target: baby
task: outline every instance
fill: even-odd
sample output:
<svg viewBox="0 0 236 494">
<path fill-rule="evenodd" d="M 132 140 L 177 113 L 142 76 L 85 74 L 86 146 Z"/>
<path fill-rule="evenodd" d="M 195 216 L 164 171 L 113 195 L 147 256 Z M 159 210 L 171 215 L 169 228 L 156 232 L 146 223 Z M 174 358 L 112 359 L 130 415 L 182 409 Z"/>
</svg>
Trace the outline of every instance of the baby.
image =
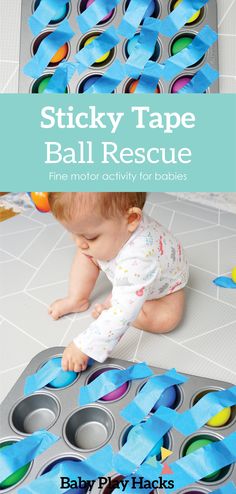
<svg viewBox="0 0 236 494">
<path fill-rule="evenodd" d="M 49 193 L 49 202 L 52 212 L 67 230 L 73 234 L 77 248 L 70 275 L 68 297 L 55 301 L 49 308 L 49 313 L 55 320 L 68 313 L 86 311 L 89 305 L 89 298 L 101 270 L 105 272 L 113 287 L 111 295 L 103 304 L 96 304 L 92 314 L 95 320 L 89 327 L 75 338 L 64 351 L 62 362 L 63 369 L 79 372 L 86 369 L 89 357 L 101 362 L 105 361 L 129 326 L 131 324 L 139 329 L 154 333 L 166 333 L 173 330 L 180 323 L 184 309 L 184 288 L 188 279 L 188 264 L 181 245 L 174 236 L 155 220 L 147 216 L 143 211 L 147 193 L 124 192 L 110 193 L 73 193 Z"/>
</svg>

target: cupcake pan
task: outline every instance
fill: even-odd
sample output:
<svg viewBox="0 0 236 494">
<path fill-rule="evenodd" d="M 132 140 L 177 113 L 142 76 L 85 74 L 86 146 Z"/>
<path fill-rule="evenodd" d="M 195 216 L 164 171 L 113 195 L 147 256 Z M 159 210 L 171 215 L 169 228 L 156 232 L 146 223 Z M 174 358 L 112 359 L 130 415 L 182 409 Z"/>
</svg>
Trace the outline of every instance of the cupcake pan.
<svg viewBox="0 0 236 494">
<path fill-rule="evenodd" d="M 131 362 L 124 361 L 117 359 L 108 359 L 105 364 L 94 363 L 93 367 L 80 374 L 74 382 L 67 387 L 61 388 L 45 388 L 25 398 L 23 391 L 26 377 L 35 372 L 50 358 L 61 356 L 64 348 L 56 347 L 45 350 L 34 357 L 3 402 L 0 409 L 1 420 L 0 433 L 0 444 L 9 441 L 17 441 L 42 428 L 46 429 L 63 438 L 34 460 L 26 476 L 20 481 L 20 485 L 25 485 L 37 477 L 54 462 L 66 458 L 83 459 L 107 444 L 111 444 L 115 452 L 119 451 L 127 436 L 128 423 L 118 413 L 136 396 L 147 379 L 133 381 L 121 398 L 107 401 L 103 400 L 79 408 L 77 400 L 80 388 L 90 381 L 93 374 L 102 369 L 124 369 L 130 366 Z M 204 426 L 196 433 L 189 437 L 185 437 L 173 428 L 166 436 L 164 446 L 168 447 L 174 452 L 171 457 L 171 462 L 175 461 L 182 456 L 188 442 L 193 439 L 211 437 L 216 440 L 223 439 L 235 430 L 235 406 L 232 411 L 229 421 L 223 427 L 216 427 Z M 231 387 L 230 383 L 194 376 L 189 376 L 189 381 L 179 386 L 179 399 L 177 408 L 180 413 L 190 408 L 196 399 L 207 391 L 214 391 Z M 225 468 L 221 478 L 208 482 L 200 481 L 190 488 L 181 490 L 177 494 L 207 494 L 231 480 L 236 481 L 236 470 L 235 466 Z M 91 494 L 106 494 L 105 488 L 99 490 L 95 483 Z M 150 366 L 155 375 L 162 374 L 164 370 Z M 17 492 L 18 485 L 0 492 Z M 114 471 L 108 474 L 112 477 L 118 476 Z"/>
<path fill-rule="evenodd" d="M 56 29 L 60 24 L 63 18 L 57 22 L 50 23 L 38 36 L 34 37 L 29 29 L 28 22 L 30 15 L 34 12 L 35 0 L 22 0 L 20 56 L 19 87 L 19 93 L 32 93 L 36 81 L 24 75 L 23 68 L 33 55 L 35 48 L 38 44 L 39 39 Z M 69 0 L 68 7 L 65 12 L 68 20 L 75 34 L 68 44 L 66 52 L 66 60 L 73 61 L 76 53 L 89 37 L 100 34 L 112 25 L 118 27 L 125 11 L 127 0 L 121 0 L 111 16 L 105 22 L 101 22 L 87 33 L 83 34 L 80 32 L 76 18 L 80 12 L 84 11 L 84 6 L 87 2 L 83 0 Z M 175 36 L 170 39 L 160 35 L 158 39 L 157 48 L 153 58 L 158 62 L 162 63 L 171 56 L 171 47 L 176 38 L 181 36 L 185 37 L 189 35 L 194 36 L 206 25 L 208 25 L 217 32 L 217 5 L 216 0 L 209 0 L 207 4 L 201 9 L 201 14 L 194 22 L 185 25 Z M 68 93 L 81 93 L 81 85 L 85 78 L 98 74 L 102 75 L 117 58 L 123 63 L 127 60 L 127 45 L 128 41 L 124 39 L 109 54 L 105 60 L 100 63 L 95 64 L 79 75 L 78 73 L 73 77 L 67 89 Z M 208 51 L 207 53 L 198 63 L 182 72 L 177 78 L 185 76 L 194 75 L 205 63 L 209 63 L 212 67 L 218 70 L 218 43 L 216 42 Z M 173 0 L 154 0 L 156 8 L 152 16 L 162 19 L 166 17 L 170 12 L 173 4 Z M 174 81 L 168 81 L 160 80 L 159 88 L 161 93 L 170 93 Z M 130 79 L 126 78 L 119 85 L 115 91 L 117 93 L 122 93 L 127 92 L 127 84 Z M 52 75 L 57 67 L 57 63 L 50 64 L 41 76 L 48 75 Z M 219 92 L 219 84 L 218 80 L 207 91 L 215 94 Z"/>
</svg>

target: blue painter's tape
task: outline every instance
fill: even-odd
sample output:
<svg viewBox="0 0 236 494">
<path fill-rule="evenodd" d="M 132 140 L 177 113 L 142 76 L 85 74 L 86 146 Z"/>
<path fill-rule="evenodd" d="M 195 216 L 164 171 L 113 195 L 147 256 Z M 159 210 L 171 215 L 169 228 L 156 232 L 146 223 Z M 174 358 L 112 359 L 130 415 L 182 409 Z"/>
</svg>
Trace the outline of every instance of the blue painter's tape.
<svg viewBox="0 0 236 494">
<path fill-rule="evenodd" d="M 216 490 L 213 491 L 212 494 L 236 494 L 236 487 L 234 483 L 233 482 L 229 482 L 229 483 Z"/>
<path fill-rule="evenodd" d="M 126 406 L 120 413 L 121 416 L 133 425 L 137 424 L 143 420 L 149 413 L 151 411 L 163 392 L 170 387 L 179 384 L 185 383 L 188 379 L 187 377 L 177 373 L 175 369 L 171 369 L 164 374 L 155 376 L 148 380 L 141 390 L 136 396 L 133 401 Z"/>
<path fill-rule="evenodd" d="M 80 29 L 82 33 L 85 33 L 106 17 L 117 5 L 121 0 L 106 0 L 104 3 L 104 0 L 95 0 L 84 12 L 77 17 L 77 21 Z"/>
<path fill-rule="evenodd" d="M 223 276 L 221 276 L 213 280 L 213 283 L 218 286 L 220 287 L 234 289 L 236 288 L 236 284 L 231 278 Z"/>
<path fill-rule="evenodd" d="M 180 52 L 173 56 L 168 59 L 165 63 L 165 69 L 163 73 L 163 78 L 168 81 L 172 79 L 181 72 L 188 67 L 196 63 L 203 57 L 210 47 L 214 44 L 217 39 L 217 34 L 208 26 L 204 26 L 202 30 L 196 35 L 191 44 Z"/>
<path fill-rule="evenodd" d="M 117 471 L 123 475 L 129 475 L 137 469 L 137 467 L 141 465 L 158 442 L 168 431 L 171 427 L 170 423 L 160 419 L 159 416 L 159 409 L 147 421 L 139 425 L 139 433 L 129 439 L 114 457 L 114 466 Z"/>
<path fill-rule="evenodd" d="M 162 21 L 160 29 L 160 33 L 168 37 L 174 36 L 179 30 L 181 28 L 187 23 L 190 18 L 208 2 L 208 0 L 182 0 L 182 2 Z"/>
<path fill-rule="evenodd" d="M 69 62 L 61 62 L 51 78 L 45 90 L 44 89 L 44 93 L 49 93 L 64 94 L 69 83 L 75 73 L 77 69 L 78 64 L 77 63 Z"/>
<path fill-rule="evenodd" d="M 29 436 L 11 445 L 5 447 L 0 450 L 0 482 L 4 481 L 7 478 L 19 469 L 36 458 L 54 444 L 54 443 L 58 441 L 59 437 L 54 435 L 47 431 L 43 430 L 42 431 L 36 432 Z"/>
<path fill-rule="evenodd" d="M 177 414 L 175 420 L 175 428 L 176 428 L 185 435 L 191 434 L 199 429 L 209 421 L 213 417 L 227 407 L 231 407 L 236 405 L 236 385 L 230 388 L 225 390 L 217 391 L 210 392 L 204 396 L 190 409 L 181 414 Z"/>
<path fill-rule="evenodd" d="M 180 90 L 179 89 L 178 94 L 204 93 L 211 85 L 214 82 L 218 79 L 219 75 L 220 74 L 209 65 L 207 64 L 195 74 L 191 81 Z"/>
<path fill-rule="evenodd" d="M 59 379 L 65 385 L 69 384 L 75 380 L 77 373 L 70 371 L 64 371 L 61 366 L 61 360 L 63 360 L 59 357 L 57 358 L 53 358 L 44 365 L 34 374 L 27 377 L 24 389 L 24 394 L 28 395 L 42 388 L 48 384 L 55 381 L 55 387 L 61 387 L 63 384 L 61 386 L 57 386 L 56 380 Z"/>
<path fill-rule="evenodd" d="M 92 65 L 101 57 L 106 53 L 116 46 L 120 41 L 120 39 L 117 34 L 115 29 L 112 25 L 111 27 L 98 36 L 88 45 L 83 47 L 75 56 L 76 61 L 79 63 L 78 70 L 82 72 L 84 70 L 88 67 Z"/>
<path fill-rule="evenodd" d="M 128 7 L 118 28 L 118 33 L 128 39 L 132 37 L 135 33 L 142 20 L 143 19 L 148 8 L 150 4 L 150 0 L 131 0 Z"/>
<path fill-rule="evenodd" d="M 88 487 L 92 486 L 91 482 L 95 481 L 98 477 L 103 476 L 112 470 L 112 456 L 113 454 L 111 445 L 108 445 L 97 452 L 91 455 L 86 459 L 79 462 L 72 461 L 58 464 L 49 472 L 39 477 L 27 485 L 18 489 L 18 494 L 60 494 L 62 491 L 67 493 L 67 490 L 61 488 L 61 477 L 67 477 L 71 479 L 77 479 L 77 477 L 81 477 L 81 479 L 88 482 L 87 488 Z"/>
<path fill-rule="evenodd" d="M 126 382 L 134 380 L 143 378 L 150 377 L 153 373 L 146 363 L 140 363 L 130 366 L 129 368 L 122 370 L 110 370 L 101 374 L 89 384 L 80 388 L 79 406 L 88 404 L 96 401 L 107 394 L 115 390 Z"/>
<path fill-rule="evenodd" d="M 58 28 L 42 40 L 38 49 L 36 53 L 32 59 L 25 65 L 24 70 L 25 74 L 34 78 L 41 76 L 44 70 L 50 62 L 50 61 L 61 46 L 62 46 L 72 38 L 74 34 L 67 20 L 64 20 L 58 27 Z"/>
<path fill-rule="evenodd" d="M 154 52 L 158 34 L 158 28 L 160 24 L 160 20 L 152 18 L 148 18 L 144 20 L 144 22 L 137 43 L 127 61 L 125 65 L 127 74 L 132 77 L 137 78 L 139 77 L 149 59 L 151 58 Z"/>
<path fill-rule="evenodd" d="M 124 78 L 126 74 L 125 73 L 124 65 L 120 61 L 116 60 L 103 76 L 101 77 L 92 85 L 85 91 L 86 94 L 105 93 L 112 93 Z"/>
<path fill-rule="evenodd" d="M 39 34 L 49 23 L 55 16 L 60 9 L 68 3 L 68 0 L 42 0 L 34 13 L 29 19 L 29 25 L 32 32 L 35 36 Z"/>
<path fill-rule="evenodd" d="M 149 93 L 154 93 L 158 84 L 160 78 L 162 74 L 164 67 L 162 64 L 154 63 L 156 62 L 149 61 L 145 66 L 138 83 L 135 93 L 140 93 L 138 94 L 144 93 L 148 94 Z"/>
</svg>

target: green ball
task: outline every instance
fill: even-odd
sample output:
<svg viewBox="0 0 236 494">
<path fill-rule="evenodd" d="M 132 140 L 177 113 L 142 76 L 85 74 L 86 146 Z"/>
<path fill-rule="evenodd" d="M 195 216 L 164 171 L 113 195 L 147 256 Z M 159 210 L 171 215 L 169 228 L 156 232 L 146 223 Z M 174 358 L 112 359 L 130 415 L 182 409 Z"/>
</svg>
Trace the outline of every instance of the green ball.
<svg viewBox="0 0 236 494">
<path fill-rule="evenodd" d="M 29 463 L 24 466 L 20 468 L 8 477 L 2 482 L 0 484 L 0 490 L 6 489 L 15 485 L 21 480 L 23 479 L 29 469 L 30 465 L 30 463 Z M 10 442 L 6 442 L 0 445 L 0 449 L 3 449 L 10 445 L 14 444 L 14 441 L 8 441 Z"/>
<path fill-rule="evenodd" d="M 38 87 L 38 91 L 36 91 L 40 94 L 43 93 L 46 88 L 47 87 L 52 76 L 48 76 L 46 77 L 39 83 Z"/>
<path fill-rule="evenodd" d="M 215 442 L 214 440 L 206 438 L 207 439 L 199 439 L 195 438 L 197 439 L 193 439 L 191 443 L 186 450 L 185 455 L 186 456 L 191 453 L 192 453 L 199 449 Z M 220 470 L 218 470 L 203 478 L 202 480 L 210 481 L 214 481 L 215 480 L 219 477 L 220 473 Z"/>
<path fill-rule="evenodd" d="M 180 52 L 191 44 L 193 40 L 193 38 L 189 36 L 182 36 L 174 41 L 171 47 L 171 54 L 174 55 L 175 55 Z"/>
</svg>

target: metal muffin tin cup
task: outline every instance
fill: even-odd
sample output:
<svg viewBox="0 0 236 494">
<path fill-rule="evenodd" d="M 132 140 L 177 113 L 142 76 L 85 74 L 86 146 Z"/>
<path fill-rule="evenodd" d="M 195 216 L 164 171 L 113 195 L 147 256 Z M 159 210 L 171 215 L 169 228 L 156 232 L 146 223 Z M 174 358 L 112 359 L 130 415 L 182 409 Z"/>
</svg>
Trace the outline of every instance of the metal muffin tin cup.
<svg viewBox="0 0 236 494">
<path fill-rule="evenodd" d="M 33 465 L 33 461 L 32 461 L 29 466 L 27 471 L 23 477 L 16 483 L 12 486 L 5 488 L 0 488 L 0 493 L 16 492 L 21 484 L 25 482 L 29 475 Z M 14 437 L 10 436 L 11 437 L 7 437 L 0 439 L 0 446 L 4 444 L 5 443 L 15 443 L 20 440 L 19 439 L 19 438 Z"/>
<path fill-rule="evenodd" d="M 224 425 L 220 426 L 211 426 L 206 424 L 205 427 L 212 431 L 212 432 L 216 432 L 226 428 L 230 427 L 236 423 L 236 406 L 232 406 L 231 409 L 231 415 L 227 422 Z M 190 404 L 190 407 L 194 406 L 197 402 L 197 401 L 209 392 L 219 391 L 223 389 L 222 388 L 216 387 L 209 387 L 204 389 L 203 389 L 196 393 L 196 395 L 192 397 Z"/>
<path fill-rule="evenodd" d="M 112 25 L 117 29 L 125 12 L 126 0 L 122 0 L 116 7 L 113 17 L 103 24 L 99 24 L 95 26 L 86 34 L 81 34 L 76 18 L 80 12 L 81 0 L 70 0 L 70 8 L 67 17 L 70 24 L 75 34 L 68 44 L 70 48 L 67 61 L 72 62 L 81 42 L 86 36 L 103 32 Z M 21 25 L 20 60 L 19 71 L 19 93 L 27 93 L 31 92 L 32 86 L 32 79 L 23 73 L 23 67 L 28 63 L 32 56 L 32 43 L 35 39 L 30 30 L 28 23 L 28 19 L 32 12 L 32 3 L 28 0 L 21 0 L 22 4 Z M 76 74 L 69 83 L 69 93 L 78 93 L 77 89 L 86 74 L 95 74 L 98 70 L 103 75 L 115 60 L 125 63 L 127 59 L 124 47 L 126 41 L 121 38 L 121 42 L 113 49 L 111 56 L 107 61 L 96 66 L 88 67 L 82 74 Z M 184 32 L 197 34 L 204 26 L 208 25 L 217 32 L 217 4 L 216 0 L 209 0 L 208 4 L 203 7 L 204 13 L 203 17 L 197 22 L 190 25 L 186 24 L 178 33 Z M 205 63 L 210 64 L 214 69 L 219 70 L 218 53 L 218 43 L 216 43 L 209 49 L 202 62 L 191 68 L 193 76 Z M 169 46 L 173 40 L 163 36 L 159 35 L 158 39 L 161 52 L 157 62 L 163 63 L 170 57 Z M 160 8 L 158 18 L 163 19 L 170 13 L 170 1 L 157 0 Z M 173 81 L 166 81 L 160 80 L 161 93 L 169 93 Z M 218 80 L 211 85 L 207 92 L 214 93 L 219 93 L 219 82 Z M 127 81 L 123 80 L 116 89 L 114 93 L 124 93 Z M 43 31 L 52 31 L 61 25 L 59 21 L 56 25 L 50 24 Z M 184 71 L 184 75 L 188 74 L 189 68 Z M 45 68 L 44 72 L 52 71 Z M 53 73 L 57 68 L 51 68 Z M 136 32 L 140 32 L 140 27 Z"/>
<path fill-rule="evenodd" d="M 23 412 L 15 414 L 14 427 L 12 421 L 12 416 L 15 410 L 19 410 L 19 405 L 32 396 L 33 400 L 29 409 L 29 421 L 32 426 L 32 419 L 30 415 L 33 405 L 40 395 L 48 397 L 47 404 L 51 402 L 50 398 L 54 399 L 59 405 L 60 412 L 57 416 L 58 409 L 53 409 L 53 415 L 58 418 L 50 424 L 50 431 L 62 438 L 34 460 L 29 471 L 20 484 L 25 485 L 37 478 L 49 464 L 60 458 L 76 457 L 80 459 L 86 459 L 93 451 L 97 451 L 104 444 L 111 444 L 115 453 L 120 449 L 122 435 L 129 425 L 120 415 L 120 411 L 134 399 L 146 379 L 129 382 L 129 391 L 116 401 L 101 401 L 81 407 L 78 406 L 78 399 L 80 388 L 85 385 L 93 372 L 105 367 L 126 368 L 133 363 L 117 359 L 108 359 L 105 364 L 94 363 L 93 368 L 88 368 L 68 387 L 58 389 L 54 388 L 45 388 L 26 398 L 24 396 L 24 388 L 26 377 L 34 373 L 46 362 L 51 358 L 60 356 L 65 348 L 57 347 L 45 350 L 34 357 L 17 381 L 10 392 L 1 405 L 0 441 L 21 440 L 26 434 L 21 432 L 23 420 Z M 181 385 L 181 400 L 177 409 L 180 414 L 190 407 L 196 394 L 206 389 L 228 389 L 232 384 L 206 378 L 194 376 L 189 376 L 189 380 Z M 226 476 L 220 481 L 209 483 L 196 482 L 191 488 L 181 489 L 177 494 L 186 494 L 190 489 L 206 493 L 211 492 L 217 486 L 222 486 L 230 480 L 236 482 L 236 467 L 230 467 Z M 177 461 L 180 457 L 183 446 L 189 438 L 185 438 L 182 434 L 173 428 L 169 433 L 171 441 L 170 447 L 173 451 L 171 462 Z M 235 431 L 235 421 L 218 431 L 205 425 L 198 431 L 197 435 L 213 435 L 218 438 L 223 438 Z M 104 494 L 102 490 L 98 488 L 98 483 L 95 483 L 91 494 Z M 155 375 L 163 374 L 164 370 L 150 366 Z M 108 472 L 106 476 L 117 476 L 116 471 Z M 9 492 L 16 493 L 18 488 L 12 487 Z M 95 437 L 97 444 L 93 443 Z M 13 438 L 13 428 L 15 433 Z"/>
<path fill-rule="evenodd" d="M 12 410 L 10 416 L 10 424 L 13 430 L 25 435 L 29 435 L 41 429 L 49 429 L 54 424 L 58 417 L 60 412 L 60 406 L 58 400 L 53 396 L 40 392 L 21 399 Z"/>
</svg>

